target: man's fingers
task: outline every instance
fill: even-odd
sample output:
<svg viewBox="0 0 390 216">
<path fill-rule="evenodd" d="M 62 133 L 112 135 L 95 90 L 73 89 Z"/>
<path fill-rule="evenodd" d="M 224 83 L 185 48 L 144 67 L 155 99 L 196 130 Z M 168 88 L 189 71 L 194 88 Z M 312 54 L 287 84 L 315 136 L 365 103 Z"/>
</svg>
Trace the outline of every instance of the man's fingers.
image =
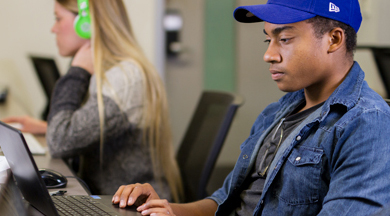
<svg viewBox="0 0 390 216">
<path fill-rule="evenodd" d="M 120 207 L 124 207 L 127 205 L 131 206 L 132 205 L 133 205 L 138 198 L 140 196 L 143 194 L 142 191 L 141 187 L 143 187 L 139 184 L 134 184 L 129 186 L 124 189 L 124 193 L 129 195 L 130 196 L 121 198 L 121 203 Z M 123 201 L 123 206 L 122 204 Z"/>
<path fill-rule="evenodd" d="M 166 215 L 171 216 L 175 216 L 174 213 L 164 208 L 150 208 L 152 209 L 148 209 L 141 212 L 142 215 L 159 216 L 165 215 L 166 216 Z"/>
<path fill-rule="evenodd" d="M 122 185 L 123 186 L 120 186 L 114 195 L 112 199 L 112 203 L 117 204 L 119 203 L 120 199 L 120 197 L 123 191 L 126 186 Z"/>
<path fill-rule="evenodd" d="M 113 197 L 112 201 L 114 204 L 118 204 L 119 202 L 119 206 L 122 208 L 126 207 L 128 202 L 129 197 L 133 190 L 136 186 L 137 185 L 123 185 L 119 187 L 119 188 Z"/>
<path fill-rule="evenodd" d="M 138 211 L 142 212 L 149 209 L 157 209 L 162 208 L 167 210 L 165 211 L 172 212 L 172 210 L 170 206 L 168 201 L 165 199 L 153 199 L 148 201 L 144 204 L 138 207 L 137 210 Z"/>
<path fill-rule="evenodd" d="M 142 215 L 154 215 L 158 216 L 163 215 L 175 216 L 170 206 L 168 201 L 164 199 L 154 199 L 147 202 L 143 205 L 137 208 L 137 211 L 140 211 Z"/>
<path fill-rule="evenodd" d="M 156 193 L 151 185 L 147 183 L 143 184 L 136 184 L 131 193 L 128 201 L 128 205 L 134 205 L 139 206 L 152 199 L 159 199 L 158 195 Z"/>
<path fill-rule="evenodd" d="M 152 208 L 161 207 L 166 208 L 170 208 L 169 202 L 165 199 L 152 199 L 154 200 L 150 200 L 141 206 L 140 207 L 144 208 L 142 209 Z"/>
<path fill-rule="evenodd" d="M 133 184 L 125 186 L 120 186 L 119 188 L 115 194 L 112 199 L 113 204 L 118 204 L 119 202 L 119 207 L 122 208 L 126 208 L 124 207 L 134 205 L 138 206 L 143 204 L 147 201 L 151 200 L 152 199 L 159 199 L 158 195 L 150 184 L 141 184 L 143 185 L 136 183 L 138 184 Z"/>
</svg>

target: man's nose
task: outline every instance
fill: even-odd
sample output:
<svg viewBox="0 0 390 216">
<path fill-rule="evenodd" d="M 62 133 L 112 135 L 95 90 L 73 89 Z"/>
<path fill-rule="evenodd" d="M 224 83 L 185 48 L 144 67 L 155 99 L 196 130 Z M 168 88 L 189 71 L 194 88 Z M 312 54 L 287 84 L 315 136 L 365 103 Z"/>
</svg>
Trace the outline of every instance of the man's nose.
<svg viewBox="0 0 390 216">
<path fill-rule="evenodd" d="M 264 61 L 268 63 L 279 62 L 281 62 L 282 59 L 278 49 L 277 48 L 273 43 L 270 43 L 263 57 Z"/>
</svg>

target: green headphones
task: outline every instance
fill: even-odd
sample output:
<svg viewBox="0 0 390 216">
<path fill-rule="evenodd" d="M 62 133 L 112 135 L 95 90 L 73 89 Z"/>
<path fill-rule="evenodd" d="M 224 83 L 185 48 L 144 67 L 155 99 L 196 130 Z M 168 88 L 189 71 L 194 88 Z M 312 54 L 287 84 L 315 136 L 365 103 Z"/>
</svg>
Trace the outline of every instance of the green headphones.
<svg viewBox="0 0 390 216">
<path fill-rule="evenodd" d="M 78 7 L 79 13 L 74 22 L 74 28 L 77 35 L 84 39 L 90 39 L 91 37 L 91 19 L 89 9 L 89 4 L 88 0 L 78 0 Z"/>
</svg>

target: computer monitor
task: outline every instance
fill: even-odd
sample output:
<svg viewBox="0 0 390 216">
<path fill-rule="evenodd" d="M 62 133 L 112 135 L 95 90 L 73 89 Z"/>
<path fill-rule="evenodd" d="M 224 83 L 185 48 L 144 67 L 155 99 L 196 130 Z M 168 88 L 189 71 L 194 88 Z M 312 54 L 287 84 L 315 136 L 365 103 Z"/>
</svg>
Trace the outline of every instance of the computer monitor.
<svg viewBox="0 0 390 216">
<path fill-rule="evenodd" d="M 37 75 L 44 90 L 48 102 L 44 111 L 42 114 L 42 119 L 46 120 L 49 110 L 51 95 L 55 85 L 56 81 L 59 79 L 60 75 L 58 68 L 54 59 L 53 58 L 34 56 L 30 56 L 30 58 L 34 66 Z"/>
</svg>

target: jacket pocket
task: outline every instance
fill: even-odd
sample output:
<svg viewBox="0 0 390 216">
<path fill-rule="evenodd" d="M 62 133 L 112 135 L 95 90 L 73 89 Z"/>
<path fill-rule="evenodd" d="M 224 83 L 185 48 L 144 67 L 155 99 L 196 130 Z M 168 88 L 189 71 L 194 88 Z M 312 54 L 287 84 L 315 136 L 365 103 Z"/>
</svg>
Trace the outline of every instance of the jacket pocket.
<svg viewBox="0 0 390 216">
<path fill-rule="evenodd" d="M 274 195 L 280 198 L 280 200 L 291 205 L 300 205 L 318 202 L 319 198 L 320 183 L 321 169 L 321 165 L 323 150 L 316 148 L 304 146 L 300 146 L 293 149 L 290 154 L 284 166 L 279 174 L 281 176 L 275 184 Z"/>
</svg>

